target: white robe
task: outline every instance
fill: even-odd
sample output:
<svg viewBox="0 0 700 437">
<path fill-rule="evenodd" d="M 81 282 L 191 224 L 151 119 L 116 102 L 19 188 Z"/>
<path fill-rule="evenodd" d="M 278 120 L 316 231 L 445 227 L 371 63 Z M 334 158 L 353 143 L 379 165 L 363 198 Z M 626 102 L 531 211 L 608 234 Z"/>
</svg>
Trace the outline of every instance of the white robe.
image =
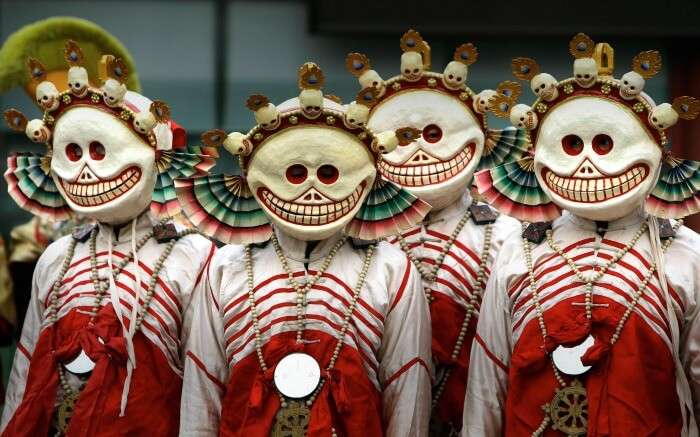
<svg viewBox="0 0 700 437">
<path fill-rule="evenodd" d="M 130 412 L 145 406 L 143 393 L 156 390 L 156 386 L 142 385 L 143 379 L 157 373 L 172 388 L 174 396 L 178 396 L 183 370 L 181 348 L 190 330 L 193 292 L 216 248 L 213 243 L 199 235 L 189 235 L 178 240 L 160 272 L 153 299 L 139 331 L 147 341 L 134 340 L 140 345 L 136 349 L 136 364 L 124 424 L 130 420 Z M 31 363 L 39 366 L 45 357 L 35 355 L 35 349 L 44 336 L 50 335 L 48 314 L 49 294 L 58 276 L 72 238 L 70 234 L 51 244 L 40 257 L 34 273 L 31 300 L 12 368 L 2 418 L 2 429 L 8 424 L 25 395 L 25 388 L 33 383 L 27 379 Z M 89 238 L 84 242 L 77 243 L 71 264 L 58 291 L 59 301 L 57 328 L 65 338 L 71 330 L 80 329 L 87 325 L 87 314 L 95 303 L 95 292 L 91 278 Z M 112 262 L 114 266 L 132 251 L 132 232 L 130 223 L 122 227 L 117 237 L 112 227 L 105 224 L 98 224 L 99 232 L 96 239 L 97 269 L 100 278 L 105 279 L 109 277 L 108 255 L 110 235 L 112 242 Z M 138 252 L 141 286 L 139 297 L 142 305 L 147 291 L 150 276 L 165 246 L 152 238 Z M 116 294 L 124 309 L 123 314 L 127 327 L 130 322 L 131 308 L 135 302 L 134 290 L 136 283 L 133 259 L 115 280 Z M 107 405 L 102 414 L 109 421 L 117 418 L 120 408 L 119 402 L 111 402 L 121 396 L 125 369 L 121 366 L 119 373 L 121 377 L 109 390 Z M 178 408 L 158 412 L 162 419 L 154 432 L 170 432 L 173 425 L 177 428 Z M 135 237 L 137 241 L 158 222 L 146 213 L 137 218 Z M 66 371 L 69 384 L 77 391 L 82 381 Z M 135 418 L 131 430 L 149 430 L 147 423 L 139 424 Z M 102 308 L 113 305 L 109 293 L 102 302 Z M 116 318 L 115 312 L 111 309 L 98 317 Z M 118 432 L 114 429 L 108 430 L 97 425 L 101 432 Z M 59 387 L 56 399 L 57 405 L 61 396 Z"/>
<path fill-rule="evenodd" d="M 351 371 L 363 376 L 347 383 L 362 384 L 366 375 L 368 396 L 376 396 L 381 408 L 375 421 L 384 424 L 384 432 L 388 437 L 426 436 L 430 404 L 430 332 L 428 308 L 422 292 L 418 273 L 403 253 L 385 242 L 379 241 L 336 365 L 342 376 Z M 272 419 L 277 409 L 276 403 L 265 413 L 255 412 L 255 421 L 265 421 L 259 428 L 242 427 L 244 411 L 227 411 L 227 402 L 247 407 L 250 396 L 249 381 L 260 369 L 255 350 L 243 247 L 230 245 L 223 248 L 215 255 L 202 286 L 206 292 L 199 293 L 192 331 L 187 348 L 182 406 L 181 436 L 212 436 L 218 434 L 220 424 L 225 435 L 240 435 L 252 428 L 265 434 Z M 306 312 L 308 322 L 304 335 L 311 347 L 328 342 L 332 348 L 363 263 L 365 251 L 347 242 L 337 253 L 321 280 L 308 292 Z M 252 249 L 256 304 L 264 347 L 296 331 L 295 293 L 271 243 Z M 298 281 L 317 271 L 340 235 L 319 242 L 310 255 L 307 270 L 303 264 L 307 244 L 278 232 L 280 244 Z M 265 349 L 267 365 L 272 370 L 276 364 Z M 312 415 L 319 404 L 325 395 L 320 394 L 312 408 Z M 323 370 L 327 363 L 326 358 L 315 357 Z M 350 398 L 350 412 L 359 407 Z M 231 419 L 237 424 L 232 431 L 227 424 Z M 272 388 L 272 402 L 276 402 L 277 392 Z M 235 379 L 245 374 L 244 381 Z"/>
<path fill-rule="evenodd" d="M 698 300 L 700 289 L 700 237 L 690 229 L 681 227 L 663 259 L 668 296 L 655 275 L 621 332 L 620 338 L 583 377 L 589 398 L 589 435 L 640 435 L 648 433 L 698 435 L 693 415 L 700 413 L 700 324 Z M 557 386 L 551 364 L 544 351 L 542 335 L 531 298 L 522 240 L 519 231 L 507 238 L 494 267 L 483 304 L 476 342 L 472 352 L 462 436 L 530 435 L 545 416 L 541 406 L 551 400 Z M 544 345 L 549 352 L 558 345 L 557 338 L 587 335 L 583 305 L 584 287 L 563 259 L 544 240 L 539 245 L 531 243 L 534 269 L 546 327 L 552 340 Z M 646 232 L 632 249 L 595 284 L 593 290 L 593 336 L 604 343 L 610 343 L 611 334 L 655 257 L 651 244 L 650 232 Z M 566 212 L 553 222 L 553 241 L 570 256 L 586 277 L 592 276 L 592 267 L 604 264 L 619 248 L 629 242 L 647 216 L 640 211 L 611 223 L 602 238 L 596 231 L 596 224 Z M 562 435 L 548 427 L 545 436 Z M 685 417 L 680 413 L 685 405 L 690 410 Z M 591 408 L 599 412 L 593 418 Z"/>
</svg>

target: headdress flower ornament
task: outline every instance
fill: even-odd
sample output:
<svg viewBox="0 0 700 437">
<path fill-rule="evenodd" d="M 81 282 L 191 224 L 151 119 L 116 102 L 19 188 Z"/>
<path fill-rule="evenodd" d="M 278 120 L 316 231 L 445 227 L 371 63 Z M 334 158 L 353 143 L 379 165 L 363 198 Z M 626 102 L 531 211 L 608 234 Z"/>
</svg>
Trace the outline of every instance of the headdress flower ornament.
<svg viewBox="0 0 700 437">
<path fill-rule="evenodd" d="M 496 90 L 484 90 L 478 95 L 467 86 L 469 69 L 478 59 L 478 49 L 471 43 L 460 44 L 454 51 L 453 58 L 441 72 L 431 71 L 431 51 L 429 45 L 416 30 L 407 30 L 400 39 L 401 57 L 400 74 L 385 80 L 373 69 L 367 54 L 351 53 L 346 56 L 346 69 L 357 78 L 362 90 L 348 107 L 349 122 L 359 126 L 369 126 L 374 129 L 383 129 L 406 123 L 421 131 L 413 144 L 384 157 L 380 163 L 379 170 L 383 178 L 403 186 L 435 206 L 443 207 L 447 199 L 460 195 L 468 184 L 475 168 L 488 168 L 522 155 L 528 148 L 524 131 L 511 128 L 501 130 L 489 129 L 487 122 L 488 101 L 491 97 L 502 94 L 511 98 L 520 94 L 520 85 L 513 81 Z"/>
<path fill-rule="evenodd" d="M 492 204 L 503 212 L 525 221 L 549 221 L 560 214 L 560 209 L 540 186 L 533 161 L 542 127 L 549 116 L 561 108 L 587 98 L 610 103 L 629 116 L 663 152 L 667 142 L 666 130 L 674 125 L 680 118 L 688 120 L 695 119 L 700 111 L 700 100 L 686 96 L 675 98 L 672 104 L 664 103 L 656 105 L 644 91 L 645 81 L 658 73 L 661 68 L 661 57 L 657 51 L 643 51 L 633 58 L 631 70 L 618 79 L 613 76 L 614 54 L 612 47 L 606 43 L 595 44 L 587 35 L 579 33 L 569 42 L 569 51 L 574 58 L 573 77 L 559 81 L 551 75 L 540 71 L 540 67 L 534 59 L 521 57 L 512 60 L 512 73 L 519 79 L 529 81 L 531 89 L 537 98 L 531 106 L 517 103 L 517 97 L 500 93 L 490 98 L 489 106 L 495 115 L 509 118 L 512 124 L 527 131 L 534 149 L 518 159 L 476 174 L 477 185 L 480 193 Z M 663 218 L 678 218 L 700 211 L 700 172 L 700 163 L 672 158 L 668 152 L 664 152 L 660 174 L 646 202 L 647 212 Z M 564 200 L 581 203 L 599 202 L 623 196 L 650 174 L 649 166 L 629 169 L 630 175 L 624 174 L 618 178 L 600 171 L 590 160 L 586 171 L 600 173 L 596 180 L 592 175 L 587 178 L 566 177 L 550 172 L 546 176 L 551 179 L 553 192 Z M 570 155 L 577 155 L 583 145 L 579 137 L 573 136 L 577 144 L 561 144 Z M 592 138 L 594 150 L 599 146 L 597 142 L 607 135 Z M 601 158 L 613 145 L 608 143 L 599 154 Z M 572 141 L 567 136 L 562 142 Z M 579 167 L 578 172 L 586 170 Z"/>
<path fill-rule="evenodd" d="M 73 214 L 68 204 L 59 191 L 53 177 L 51 163 L 54 155 L 53 136 L 55 127 L 61 118 L 76 108 L 93 108 L 111 116 L 127 127 L 146 144 L 151 146 L 156 157 L 156 182 L 151 205 L 152 212 L 163 217 L 175 215 L 180 211 L 172 185 L 174 178 L 203 173 L 215 164 L 215 156 L 208 156 L 216 149 L 187 148 L 184 130 L 170 120 L 170 109 L 164 102 L 154 100 L 146 110 L 137 106 L 136 100 L 147 100 L 135 93 L 133 102 L 128 97 L 125 81 L 128 76 L 126 64 L 120 59 L 108 55 L 103 58 L 101 67 L 105 74 L 105 81 L 101 88 L 95 88 L 90 85 L 82 51 L 78 44 L 70 40 L 65 43 L 64 53 L 66 61 L 70 67 L 68 71 L 68 89 L 60 93 L 53 83 L 47 80 L 46 71 L 41 62 L 33 58 L 28 58 L 27 65 L 31 80 L 36 82 L 36 102 L 44 112 L 41 119 L 28 120 L 26 116 L 16 109 L 5 110 L 4 118 L 11 129 L 25 134 L 33 142 L 46 144 L 47 154 L 21 153 L 13 154 L 8 159 L 8 169 L 5 174 L 10 195 L 23 208 L 34 214 L 58 220 L 67 219 Z M 93 195 L 97 198 L 100 194 L 96 190 L 105 190 L 104 195 L 110 197 L 106 190 L 109 184 L 101 184 L 105 188 L 72 187 L 65 193 L 78 205 L 88 207 L 100 203 L 87 199 Z M 73 189 L 86 191 L 72 193 Z"/>
<path fill-rule="evenodd" d="M 322 227 L 338 221 L 357 208 L 355 215 L 345 227 L 344 232 L 351 237 L 369 240 L 392 234 L 421 220 L 429 208 L 425 203 L 390 183 L 378 180 L 365 190 L 365 182 L 375 180 L 376 160 L 381 154 L 391 151 L 400 144 L 412 141 L 419 133 L 412 129 L 375 133 L 355 121 L 353 113 L 344 111 L 342 106 L 323 96 L 324 74 L 316 64 L 308 62 L 300 67 L 298 75 L 299 97 L 284 103 L 278 108 L 263 95 L 255 94 L 248 98 L 246 105 L 254 114 L 257 124 L 246 134 L 235 132 L 228 134 L 218 128 L 202 134 L 203 143 L 211 147 L 223 146 L 228 152 L 238 157 L 242 174 L 238 176 L 216 175 L 176 180 L 178 196 L 191 221 L 210 236 L 226 243 L 247 244 L 268 241 L 272 231 L 270 217 L 300 228 Z M 368 166 L 357 164 L 368 177 L 361 182 L 352 182 L 354 190 L 344 199 L 335 199 L 315 185 L 294 199 L 281 197 L 271 186 L 291 192 L 295 185 L 301 186 L 312 179 L 337 187 L 336 180 L 345 178 L 356 169 L 339 172 L 336 167 L 355 160 L 352 153 L 369 154 Z M 309 167 L 326 158 L 324 149 L 312 150 L 310 144 L 320 135 L 329 140 L 328 150 L 336 146 L 349 148 L 344 157 L 339 156 L 316 169 L 316 175 L 311 175 Z M 303 155 L 303 147 L 309 148 L 306 163 L 291 163 L 285 171 L 283 159 L 291 153 Z M 266 168 L 258 172 L 269 184 L 252 190 L 250 184 L 256 166 Z M 256 158 L 265 147 L 281 160 L 260 158 L 256 163 Z M 376 96 L 371 88 L 364 97 L 357 97 L 367 106 Z"/>
</svg>

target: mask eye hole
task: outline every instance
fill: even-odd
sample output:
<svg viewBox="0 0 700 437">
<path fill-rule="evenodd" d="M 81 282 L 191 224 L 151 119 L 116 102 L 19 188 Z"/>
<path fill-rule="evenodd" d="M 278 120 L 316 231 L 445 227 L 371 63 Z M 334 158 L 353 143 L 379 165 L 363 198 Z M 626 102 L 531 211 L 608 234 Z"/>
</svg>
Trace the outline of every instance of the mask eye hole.
<svg viewBox="0 0 700 437">
<path fill-rule="evenodd" d="M 74 161 L 74 162 L 80 160 L 83 154 L 82 148 L 76 144 L 74 143 L 69 143 L 66 147 L 65 151 L 67 156 L 69 160 Z"/>
<path fill-rule="evenodd" d="M 569 155 L 575 156 L 581 153 L 583 149 L 584 145 L 583 141 L 580 137 L 576 135 L 571 134 L 565 136 L 562 140 L 562 147 L 565 152 Z"/>
<path fill-rule="evenodd" d="M 91 159 L 96 160 L 101 160 L 105 158 L 106 152 L 104 146 L 98 141 L 92 141 L 89 146 L 89 152 Z"/>
<path fill-rule="evenodd" d="M 286 176 L 289 182 L 293 184 L 300 184 L 306 180 L 308 175 L 308 171 L 306 167 L 300 164 L 294 164 L 287 168 L 286 172 Z"/>
<path fill-rule="evenodd" d="M 604 155 L 608 153 L 612 150 L 613 146 L 613 141 L 611 137 L 605 134 L 599 134 L 594 137 L 592 144 L 593 149 L 596 153 L 600 155 Z"/>
<path fill-rule="evenodd" d="M 430 143 L 435 143 L 439 141 L 442 137 L 442 131 L 438 125 L 432 124 L 428 124 L 423 130 L 422 135 L 425 140 Z"/>
<path fill-rule="evenodd" d="M 339 176 L 339 170 L 334 166 L 329 164 L 325 164 L 320 167 L 317 171 L 317 176 L 319 180 L 323 183 L 328 185 L 333 183 L 337 181 Z"/>
</svg>

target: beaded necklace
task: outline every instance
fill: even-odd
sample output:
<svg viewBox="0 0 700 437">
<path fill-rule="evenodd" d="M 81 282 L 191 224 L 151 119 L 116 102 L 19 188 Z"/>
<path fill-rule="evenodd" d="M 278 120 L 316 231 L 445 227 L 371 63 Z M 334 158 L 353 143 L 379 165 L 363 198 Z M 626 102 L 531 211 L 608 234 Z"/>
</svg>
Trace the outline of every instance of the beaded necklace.
<svg viewBox="0 0 700 437">
<path fill-rule="evenodd" d="M 576 378 L 568 385 L 552 360 L 552 367 L 555 378 L 559 385 L 551 402 L 542 407 L 546 414 L 538 428 L 532 433 L 532 437 L 542 436 L 550 423 L 553 429 L 558 430 L 572 437 L 587 435 L 587 392 L 582 383 Z M 589 321 L 592 316 L 593 298 L 593 284 L 599 280 L 610 267 L 616 263 L 629 252 L 639 239 L 649 229 L 646 220 L 630 241 L 622 249 L 618 249 L 613 257 L 595 274 L 590 278 L 586 278 L 568 255 L 554 243 L 552 231 L 548 230 L 546 235 L 549 246 L 565 260 L 580 281 L 585 284 L 585 306 L 586 316 Z M 528 272 L 529 286 L 536 315 L 542 336 L 545 342 L 548 335 L 545 323 L 534 271 L 531 246 L 526 237 L 522 238 Z M 610 340 L 611 348 L 618 340 L 622 329 L 634 310 L 645 291 L 657 268 L 656 261 L 653 261 L 638 288 L 632 295 L 632 301 L 627 303 L 625 311 L 620 319 Z M 661 249 L 664 254 L 675 238 L 670 237 L 663 242 Z M 682 226 L 683 220 L 678 220 L 673 227 L 673 235 Z"/>
<path fill-rule="evenodd" d="M 324 274 L 337 252 L 346 242 L 346 238 L 341 238 L 333 247 L 324 260 L 320 269 L 302 286 L 295 280 L 293 272 L 274 232 L 271 239 L 275 252 L 283 268 L 287 274 L 289 281 L 296 293 L 296 303 L 297 321 L 296 342 L 303 343 L 303 334 L 306 322 L 305 317 L 306 296 L 308 292 Z M 302 403 L 295 400 L 288 400 L 278 391 L 281 407 L 272 430 L 271 436 L 283 435 L 280 429 L 282 423 L 293 426 L 292 436 L 304 436 L 310 416 L 309 410 L 325 383 L 325 379 L 321 378 L 318 385 L 311 395 Z M 376 246 L 372 244 L 367 248 L 360 273 L 353 291 L 352 299 L 345 311 L 342 325 L 336 336 L 337 340 L 331 359 L 325 370 L 327 374 L 333 369 L 336 363 L 347 331 L 366 279 Z M 251 246 L 247 245 L 244 251 L 247 278 L 248 298 L 254 333 L 254 343 L 260 367 L 264 372 L 269 369 L 263 355 L 263 345 L 260 328 L 259 314 L 254 295 L 254 278 Z M 337 435 L 333 429 L 332 436 Z"/>
<path fill-rule="evenodd" d="M 466 313 L 461 325 L 460 330 L 451 354 L 451 360 L 457 360 L 464 344 L 464 340 L 471 320 L 476 312 L 476 307 L 480 303 L 486 279 L 485 271 L 487 267 L 491 245 L 493 227 L 490 223 L 485 226 L 484 242 L 480 257 L 479 267 L 469 302 L 466 307 Z M 471 210 L 467 209 L 446 242 L 430 271 L 426 271 L 425 265 L 414 254 L 402 234 L 398 235 L 399 245 L 419 271 L 422 278 L 433 283 L 437 278 L 437 274 L 451 248 L 467 222 L 471 217 Z M 434 392 L 431 405 L 431 410 L 436 407 L 446 387 L 447 382 L 454 368 L 448 367 L 441 377 Z M 427 288 L 425 292 L 429 303 L 432 303 L 433 297 L 431 292 Z"/>
<path fill-rule="evenodd" d="M 68 383 L 63 365 L 59 364 L 57 368 L 60 385 L 62 389 L 62 400 L 59 406 L 55 425 L 58 435 L 64 434 L 70 421 L 75 404 L 78 400 L 80 391 L 75 391 Z M 151 275 L 144 303 L 139 309 L 136 321 L 135 331 L 138 331 L 154 296 L 158 277 L 178 238 L 196 233 L 195 229 L 187 229 L 176 234 L 176 238 L 170 240 L 159 257 Z M 97 225 L 91 230 L 89 243 L 91 272 L 91 278 L 95 292 L 95 301 L 88 314 L 90 315 L 88 325 L 92 326 L 106 294 L 109 289 L 108 281 L 100 280 L 98 272 L 96 250 L 96 239 L 98 232 Z M 49 304 L 47 309 L 49 322 L 54 325 L 58 320 L 59 291 L 74 256 L 76 246 L 79 240 L 73 236 L 70 243 L 58 276 L 57 280 L 53 283 L 49 298 Z M 113 277 L 118 277 L 126 266 L 132 259 L 135 254 L 131 253 L 119 261 L 112 271 Z M 136 251 L 140 250 L 155 233 L 155 229 L 153 228 L 136 243 Z M 162 225 L 169 220 L 162 220 L 158 225 Z"/>
</svg>

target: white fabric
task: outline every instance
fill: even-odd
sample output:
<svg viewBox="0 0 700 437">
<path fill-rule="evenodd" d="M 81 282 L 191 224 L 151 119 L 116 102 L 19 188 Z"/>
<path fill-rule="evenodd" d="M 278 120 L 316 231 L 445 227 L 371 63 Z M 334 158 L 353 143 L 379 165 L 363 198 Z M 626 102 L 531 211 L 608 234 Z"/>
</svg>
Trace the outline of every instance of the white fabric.
<svg viewBox="0 0 700 437">
<path fill-rule="evenodd" d="M 379 242 L 358 305 L 353 316 L 354 320 L 345 339 L 347 346 L 359 350 L 365 359 L 364 367 L 370 380 L 382 392 L 385 435 L 389 437 L 426 436 L 430 406 L 430 332 L 428 308 L 422 292 L 418 273 L 403 254 L 386 242 Z M 248 308 L 246 273 L 243 247 L 230 245 L 220 249 L 213 259 L 206 279 L 200 285 L 205 292 L 198 292 L 191 337 L 187 347 L 181 416 L 181 436 L 217 436 L 221 410 L 222 388 L 227 385 L 230 370 L 243 358 L 255 353 L 253 333 L 250 329 L 227 345 L 229 339 L 251 322 L 250 312 L 224 328 L 237 314 Z M 348 296 L 343 284 L 353 288 L 362 267 L 364 252 L 347 242 L 337 253 L 324 277 L 308 294 L 307 314 L 314 314 L 340 325 L 343 318 L 328 308 L 345 309 L 344 302 L 321 288 L 328 287 L 338 296 Z M 276 289 L 285 288 L 288 293 L 277 293 L 259 305 L 258 312 L 262 315 L 273 306 L 282 302 L 291 302 L 293 293 L 271 243 L 262 248 L 253 248 L 254 280 L 257 285 L 271 278 L 270 282 L 256 292 L 256 300 Z M 292 270 L 303 274 L 305 242 L 280 234 L 279 238 Z M 309 257 L 309 270 L 315 272 L 340 236 L 336 235 L 319 243 Z M 294 305 L 273 309 L 260 320 L 261 326 L 267 326 L 274 319 L 296 314 Z M 296 330 L 296 323 L 273 324 L 270 333 L 263 337 L 264 342 L 276 334 Z M 321 321 L 309 324 L 307 328 L 335 335 L 338 331 Z M 416 364 L 401 373 L 401 368 L 417 358 L 427 365 Z M 383 383 L 399 375 L 386 389 Z M 409 275 L 405 287 L 401 287 L 405 273 Z M 312 301 L 324 302 L 327 306 Z"/>
<path fill-rule="evenodd" d="M 479 270 L 479 261 L 484 245 L 485 225 L 478 225 L 470 218 L 460 232 L 437 273 L 437 281 L 422 281 L 425 290 L 446 295 L 465 309 L 476 281 L 476 275 Z M 430 214 L 421 226 L 412 229 L 404 233 L 404 238 L 411 249 L 413 255 L 420 259 L 435 261 L 460 220 L 472 202 L 471 196 L 466 192 L 460 200 L 441 210 Z M 506 237 L 520 227 L 519 222 L 501 213 L 492 226 L 492 236 L 487 265 L 487 276 Z M 389 240 L 398 247 L 398 239 L 394 237 Z M 433 264 L 426 264 L 426 268 L 430 270 Z"/>
<path fill-rule="evenodd" d="M 508 374 L 495 360 L 508 367 L 513 349 L 527 324 L 538 323 L 534 311 L 528 311 L 532 305 L 527 280 L 517 283 L 528 274 L 519 230 L 508 237 L 493 268 L 494 272 L 488 283 L 477 333 L 483 342 L 472 349 L 471 362 L 464 414 L 463 436 L 501 435 L 504 429 L 503 414 L 508 388 Z M 698 435 L 694 417 L 700 414 L 700 322 L 698 301 L 700 290 L 700 236 L 688 228 L 682 227 L 666 253 L 664 267 L 666 278 L 670 287 L 677 295 L 669 305 L 680 325 L 680 345 L 672 346 L 672 339 L 666 334 L 667 314 L 667 299 L 662 293 L 647 292 L 634 311 L 666 345 L 676 361 L 676 369 L 683 369 L 684 373 L 676 375 L 680 405 L 694 405 L 684 427 L 690 436 Z M 585 239 L 591 240 L 567 252 L 571 257 L 584 256 L 575 262 L 579 268 L 606 262 L 598 255 L 615 253 L 616 248 L 602 242 L 594 223 L 566 212 L 553 223 L 555 244 L 563 248 Z M 584 294 L 584 287 L 575 287 L 556 296 L 554 291 L 576 281 L 573 275 L 562 279 L 558 276 L 571 270 L 565 263 L 559 268 L 553 268 L 563 261 L 544 241 L 532 249 L 533 264 L 544 263 L 535 269 L 539 285 L 553 282 L 554 286 L 540 287 L 540 300 L 546 317 L 547 311 L 567 297 Z M 641 283 L 632 269 L 647 272 L 645 265 L 654 261 L 653 248 L 647 231 L 633 248 L 640 256 L 630 253 L 622 259 L 629 267 L 620 264 L 609 270 L 599 282 L 613 285 L 625 293 L 623 297 L 599 287 L 594 287 L 594 296 L 602 295 L 624 303 L 636 289 L 628 285 Z M 640 209 L 623 218 L 609 223 L 605 239 L 627 244 L 647 217 Z M 655 277 L 650 283 L 657 291 L 662 287 Z M 520 301 L 528 303 L 519 307 L 515 305 Z M 689 384 L 690 393 L 681 386 Z M 624 327 L 620 338 L 624 338 Z"/>
<path fill-rule="evenodd" d="M 153 300 L 147 313 L 141 331 L 164 355 L 173 371 L 181 375 L 183 370 L 180 345 L 186 340 L 190 328 L 193 294 L 196 282 L 206 265 L 213 243 L 198 235 L 191 235 L 180 239 L 163 265 Z M 39 259 L 34 273 L 31 299 L 9 380 L 0 429 L 4 428 L 13 415 L 23 396 L 31 357 L 41 332 L 48 326 L 47 313 L 48 295 L 59 273 L 71 240 L 71 236 L 65 236 L 50 245 Z M 73 264 L 64 277 L 66 284 L 59 289 L 59 294 L 66 294 L 60 298 L 59 320 L 78 307 L 91 307 L 94 303 L 94 291 L 91 279 L 89 242 L 76 244 Z M 96 244 L 98 271 L 101 280 L 110 277 L 107 256 L 110 236 L 115 232 L 111 226 L 100 224 Z M 139 250 L 139 261 L 144 266 L 140 270 L 141 279 L 148 278 L 157 261 L 165 246 L 151 239 Z M 135 273 L 134 263 L 130 262 L 117 279 L 121 287 L 115 287 L 119 298 L 134 307 L 134 297 L 124 287 L 133 292 L 131 278 Z M 114 265 L 131 251 L 131 227 L 127 225 L 122 228 L 112 244 Z M 136 226 L 136 240 L 140 239 L 157 222 L 146 213 L 139 217 Z M 77 390 L 81 384 L 78 379 L 67 373 L 71 386 Z M 111 300 L 104 300 L 103 305 L 109 304 Z M 143 281 L 142 287 L 147 287 L 147 281 Z M 163 288 L 160 281 L 168 288 Z"/>
</svg>

